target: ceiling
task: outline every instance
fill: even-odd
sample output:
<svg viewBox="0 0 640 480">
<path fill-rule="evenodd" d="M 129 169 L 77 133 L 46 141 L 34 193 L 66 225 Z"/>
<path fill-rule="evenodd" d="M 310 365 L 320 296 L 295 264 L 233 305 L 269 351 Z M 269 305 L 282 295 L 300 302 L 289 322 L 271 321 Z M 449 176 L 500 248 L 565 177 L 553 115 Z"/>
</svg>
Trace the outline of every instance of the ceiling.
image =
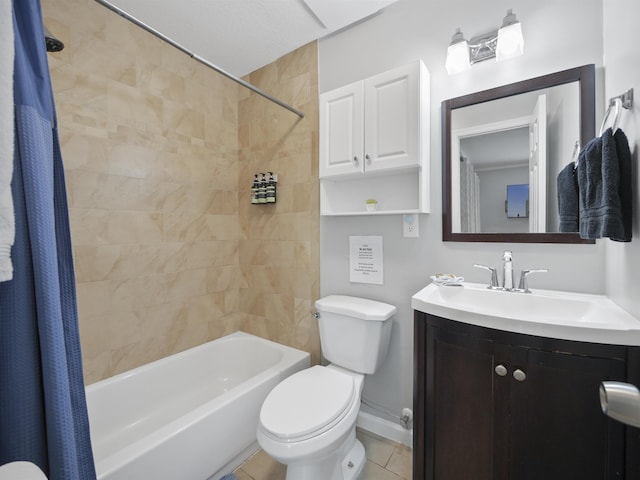
<svg viewBox="0 0 640 480">
<path fill-rule="evenodd" d="M 461 138 L 460 143 L 461 154 L 469 159 L 474 166 L 476 171 L 497 169 L 509 166 L 521 166 L 528 167 L 529 155 L 529 125 L 517 128 Z"/>
<path fill-rule="evenodd" d="M 179 44 L 187 50 L 236 76 L 241 77 L 312 41 L 326 36 L 378 13 L 386 6 L 398 0 L 173 0 L 109 0 L 112 4 Z"/>
</svg>

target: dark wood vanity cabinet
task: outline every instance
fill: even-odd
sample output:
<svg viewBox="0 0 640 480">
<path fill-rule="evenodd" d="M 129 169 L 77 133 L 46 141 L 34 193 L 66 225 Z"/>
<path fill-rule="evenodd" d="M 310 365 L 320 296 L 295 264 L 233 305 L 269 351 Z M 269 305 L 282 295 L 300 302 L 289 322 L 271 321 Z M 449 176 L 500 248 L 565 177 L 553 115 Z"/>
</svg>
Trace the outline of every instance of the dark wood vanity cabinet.
<svg viewBox="0 0 640 480">
<path fill-rule="evenodd" d="M 638 381 L 636 370 L 640 367 L 628 368 L 630 357 L 637 360 L 636 348 L 551 339 L 484 328 L 448 320 L 415 311 L 414 395 L 414 480 L 568 480 L 639 479 L 640 442 L 636 431 L 610 419 L 601 412 L 599 400 L 599 385 L 604 380 Z"/>
</svg>

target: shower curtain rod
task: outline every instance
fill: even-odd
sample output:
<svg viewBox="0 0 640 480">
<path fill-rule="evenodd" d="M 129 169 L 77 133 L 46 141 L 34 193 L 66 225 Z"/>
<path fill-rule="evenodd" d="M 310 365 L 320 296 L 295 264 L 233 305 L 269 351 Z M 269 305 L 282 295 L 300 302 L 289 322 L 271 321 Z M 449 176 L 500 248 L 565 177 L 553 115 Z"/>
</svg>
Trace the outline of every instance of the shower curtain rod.
<svg viewBox="0 0 640 480">
<path fill-rule="evenodd" d="M 181 51 L 190 57 L 219 73 L 233 81 L 249 89 L 261 96 L 286 109 L 302 118 L 304 117 L 304 113 L 298 110 L 265 92 L 251 84 L 239 78 L 217 66 L 187 49 L 178 43 L 146 24 L 126 12 L 118 7 L 105 0 L 94 0 L 98 3 L 157 37 Z"/>
</svg>

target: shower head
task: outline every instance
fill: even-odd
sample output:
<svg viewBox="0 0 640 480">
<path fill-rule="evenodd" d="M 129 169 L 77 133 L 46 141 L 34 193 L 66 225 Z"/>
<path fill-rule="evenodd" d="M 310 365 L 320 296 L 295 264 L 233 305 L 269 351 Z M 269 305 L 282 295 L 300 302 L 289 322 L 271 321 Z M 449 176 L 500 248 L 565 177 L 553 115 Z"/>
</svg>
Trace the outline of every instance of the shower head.
<svg viewBox="0 0 640 480">
<path fill-rule="evenodd" d="M 48 30 L 46 26 L 44 26 L 45 39 L 47 52 L 58 52 L 64 49 L 64 43 L 57 38 Z"/>
</svg>

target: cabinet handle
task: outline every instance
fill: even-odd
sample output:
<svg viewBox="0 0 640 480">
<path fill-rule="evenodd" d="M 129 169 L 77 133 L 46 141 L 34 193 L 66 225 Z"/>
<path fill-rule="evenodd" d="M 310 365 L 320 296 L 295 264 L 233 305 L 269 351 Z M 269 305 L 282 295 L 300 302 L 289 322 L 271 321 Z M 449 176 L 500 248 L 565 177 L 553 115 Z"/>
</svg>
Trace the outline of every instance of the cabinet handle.
<svg viewBox="0 0 640 480">
<path fill-rule="evenodd" d="M 516 380 L 521 382 L 526 380 L 526 376 L 525 372 L 519 369 L 517 369 L 513 372 L 513 376 Z"/>
<path fill-rule="evenodd" d="M 507 368 L 504 365 L 500 364 L 495 367 L 495 370 L 496 374 L 502 377 L 506 376 L 508 372 Z"/>
<path fill-rule="evenodd" d="M 370 154 L 366 154 L 365 156 L 365 160 L 366 160 L 368 164 L 371 164 L 371 159 L 369 155 Z"/>
<path fill-rule="evenodd" d="M 358 158 L 359 157 L 355 156 L 353 158 L 353 163 L 356 167 L 358 164 Z"/>
</svg>

